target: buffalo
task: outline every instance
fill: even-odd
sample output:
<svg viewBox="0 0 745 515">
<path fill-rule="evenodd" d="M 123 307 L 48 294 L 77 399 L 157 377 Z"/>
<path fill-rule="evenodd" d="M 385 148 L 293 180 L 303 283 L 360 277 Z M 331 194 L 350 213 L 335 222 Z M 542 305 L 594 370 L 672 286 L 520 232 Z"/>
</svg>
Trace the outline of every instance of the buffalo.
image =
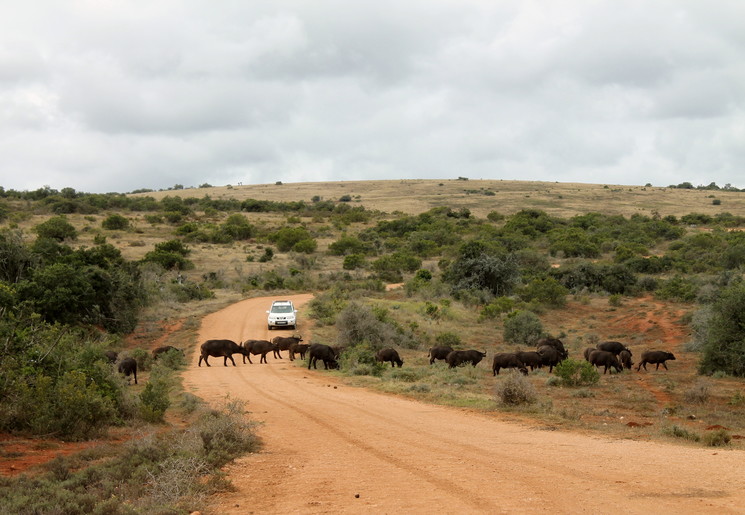
<svg viewBox="0 0 745 515">
<path fill-rule="evenodd" d="M 559 354 L 561 360 L 568 358 L 568 352 L 565 348 L 562 341 L 556 338 L 546 337 L 538 340 L 535 344 L 536 350 L 544 346 L 549 346 L 555 349 Z"/>
<path fill-rule="evenodd" d="M 553 346 L 549 345 L 544 345 L 539 347 L 537 351 L 542 359 L 543 365 L 549 367 L 549 372 L 552 372 L 554 366 L 555 366 L 566 358 L 558 349 Z"/>
<path fill-rule="evenodd" d="M 637 372 L 643 366 L 646 372 L 646 363 L 656 364 L 656 370 L 658 370 L 661 363 L 665 369 L 668 370 L 665 361 L 670 360 L 676 360 L 675 356 L 670 352 L 658 350 L 653 350 L 651 351 L 646 351 L 642 353 L 641 360 L 637 368 Z"/>
<path fill-rule="evenodd" d="M 170 351 L 179 352 L 183 357 L 184 353 L 181 349 L 168 345 L 170 346 L 162 346 L 157 348 L 152 351 L 152 357 L 155 361 L 160 355 Z"/>
<path fill-rule="evenodd" d="M 543 361 L 541 356 L 538 352 L 534 351 L 519 351 L 514 353 L 517 357 L 520 362 L 526 367 L 530 367 L 531 370 L 534 370 L 543 366 Z"/>
<path fill-rule="evenodd" d="M 624 368 L 629 370 L 633 368 L 633 363 L 631 359 L 632 355 L 630 351 L 624 350 L 620 352 L 618 357 Z"/>
<path fill-rule="evenodd" d="M 583 355 L 585 359 L 585 360 L 589 362 L 589 358 L 591 353 L 596 350 L 599 350 L 596 348 L 588 347 L 583 351 Z"/>
<path fill-rule="evenodd" d="M 386 348 L 378 351 L 376 355 L 376 361 L 383 363 L 384 362 L 390 362 L 393 368 L 397 364 L 399 368 L 403 366 L 403 361 L 396 350 L 392 348 Z"/>
<path fill-rule="evenodd" d="M 528 371 L 524 363 L 517 355 L 517 353 L 499 353 L 494 355 L 492 367 L 493 375 L 495 376 L 499 374 L 500 369 L 505 368 L 515 368 L 527 376 Z"/>
<path fill-rule="evenodd" d="M 615 341 L 607 341 L 596 344 L 598 350 L 610 352 L 617 356 L 623 351 L 631 352 L 625 345 L 619 342 Z"/>
<path fill-rule="evenodd" d="M 291 345 L 296 344 L 303 340 L 300 336 L 296 336 L 286 337 L 278 336 L 272 339 L 272 343 L 276 345 L 276 349 L 274 351 L 274 358 L 282 359 L 280 352 L 284 350 L 289 350 Z"/>
<path fill-rule="evenodd" d="M 260 355 L 260 364 L 263 363 L 267 364 L 266 355 L 270 352 L 274 352 L 276 357 L 277 349 L 277 345 L 267 340 L 254 340 L 250 339 L 243 342 L 244 356 L 244 364 L 247 357 L 250 364 L 252 364 L 251 358 L 251 354 L 256 355 Z"/>
<path fill-rule="evenodd" d="M 135 384 L 138 384 L 137 377 L 137 361 L 133 358 L 127 357 L 120 362 L 118 366 L 118 371 L 128 377 L 132 374 L 134 378 Z"/>
<path fill-rule="evenodd" d="M 308 364 L 308 369 L 310 369 L 312 364 L 314 369 L 317 368 L 316 364 L 319 359 L 324 362 L 324 369 L 335 369 L 340 368 L 336 359 L 336 354 L 334 349 L 328 345 L 315 343 L 317 344 L 311 344 L 308 350 L 309 357 Z"/>
<path fill-rule="evenodd" d="M 117 362 L 118 357 L 118 353 L 114 351 L 110 350 L 104 353 L 104 355 L 108 361 L 108 362 L 112 364 Z"/>
<path fill-rule="evenodd" d="M 462 364 L 470 362 L 474 368 L 482 359 L 486 357 L 486 352 L 482 352 L 477 350 L 457 350 L 451 352 L 447 355 L 446 360 L 450 368 L 454 368 Z"/>
<path fill-rule="evenodd" d="M 430 364 L 433 364 L 435 360 L 446 360 L 448 354 L 454 350 L 451 346 L 436 346 L 429 349 Z"/>
<path fill-rule="evenodd" d="M 589 362 L 596 367 L 604 366 L 604 375 L 608 370 L 610 368 L 614 368 L 619 374 L 622 370 L 622 367 L 615 354 L 609 351 L 595 350 L 589 354 Z"/>
<path fill-rule="evenodd" d="M 297 343 L 295 344 L 291 344 L 288 350 L 289 352 L 289 358 L 292 362 L 295 358 L 295 353 L 299 354 L 301 359 L 305 359 L 306 352 L 310 346 L 307 344 L 301 344 Z"/>
<path fill-rule="evenodd" d="M 245 349 L 233 341 L 225 339 L 212 339 L 203 343 L 200 348 L 201 352 L 198 364 L 201 368 L 202 359 L 209 368 L 208 358 L 209 356 L 216 357 L 224 357 L 224 366 L 227 366 L 227 359 L 230 359 L 234 366 L 236 365 L 232 355 L 236 353 L 245 355 L 246 353 Z"/>
</svg>

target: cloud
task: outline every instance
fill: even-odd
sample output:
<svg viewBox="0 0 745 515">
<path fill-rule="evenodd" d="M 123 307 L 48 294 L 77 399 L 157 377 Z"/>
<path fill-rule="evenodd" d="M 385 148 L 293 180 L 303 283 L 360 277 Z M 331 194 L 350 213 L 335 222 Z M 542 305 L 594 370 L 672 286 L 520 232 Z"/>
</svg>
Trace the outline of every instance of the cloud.
<svg viewBox="0 0 745 515">
<path fill-rule="evenodd" d="M 72 187 L 81 191 L 124 191 L 185 185 L 366 179 L 470 177 L 664 185 L 685 181 L 738 185 L 745 160 L 741 144 L 745 122 L 744 7 L 739 1 L 717 0 L 704 5 L 693 1 L 626 2 L 493 2 L 441 0 L 352 4 L 338 0 L 222 2 L 219 7 L 203 0 L 151 2 L 137 5 L 121 1 L 65 3 L 50 0 L 32 4 L 10 3 L 0 8 L 0 157 L 3 188 Z"/>
</svg>

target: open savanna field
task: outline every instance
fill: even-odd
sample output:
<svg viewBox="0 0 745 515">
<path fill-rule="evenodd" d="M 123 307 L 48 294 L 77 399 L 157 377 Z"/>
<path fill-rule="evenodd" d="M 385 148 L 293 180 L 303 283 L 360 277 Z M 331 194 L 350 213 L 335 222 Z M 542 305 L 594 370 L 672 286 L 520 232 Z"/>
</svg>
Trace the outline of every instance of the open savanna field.
<svg viewBox="0 0 745 515">
<path fill-rule="evenodd" d="M 664 368 L 601 374 L 597 384 L 572 387 L 562 385 L 546 368 L 530 372 L 526 379 L 536 394 L 532 402 L 510 407 L 501 403 L 496 388 L 512 375 L 507 370 L 494 378 L 490 364 L 495 353 L 530 349 L 530 345 L 509 343 L 504 336 L 508 310 L 495 316 L 480 316 L 491 299 L 457 298 L 441 277 L 446 264 L 456 259 L 458 246 L 471 239 L 494 240 L 513 215 L 529 209 L 563 221 L 589 213 L 660 220 L 692 214 L 745 216 L 745 192 L 616 185 L 455 179 L 447 180 L 358 181 L 218 186 L 130 194 L 129 199 L 138 197 L 228 200 L 315 203 L 329 200 L 338 206 L 363 207 L 369 216 L 344 220 L 341 216 L 309 210 L 237 211 L 252 225 L 252 237 L 220 243 L 190 239 L 178 229 L 187 224 L 214 230 L 236 213 L 200 206 L 195 200 L 188 213 L 171 222 L 164 213 L 118 209 L 64 215 L 77 231 L 77 239 L 67 242 L 72 248 L 93 248 L 103 240 L 117 248 L 126 260 L 141 261 L 158 245 L 176 239 L 185 241 L 191 266 L 182 270 L 157 270 L 147 265 L 142 272 L 148 288 L 160 298 L 142 311 L 136 330 L 115 340 L 116 350 L 125 353 L 170 345 L 186 350 L 188 376 L 208 373 L 193 369 L 204 333 L 203 318 L 250 298 L 269 306 L 271 300 L 302 294 L 315 296 L 323 307 L 365 306 L 408 339 L 399 349 L 405 366 L 364 373 L 362 367 L 343 366 L 341 371 L 306 372 L 341 387 L 366 388 L 397 398 L 410 398 L 548 431 L 558 430 L 637 441 L 665 442 L 694 447 L 726 443 L 726 449 L 742 449 L 745 432 L 745 380 L 725 374 L 699 375 L 700 352 L 693 350 L 693 323 L 701 303 L 663 298 L 653 287 L 622 294 L 580 289 L 566 293 L 564 304 L 546 305 L 515 300 L 517 308 L 534 310 L 546 334 L 561 338 L 572 359 L 582 360 L 583 349 L 608 340 L 624 342 L 633 352 L 637 364 L 644 350 L 657 349 L 674 353 L 677 358 Z M 411 218 L 437 208 L 449 208 L 449 215 L 438 214 L 448 225 L 452 242 L 435 252 L 422 254 L 419 269 L 429 271 L 439 286 L 419 291 L 413 287 L 416 270 L 403 271 L 400 280 L 380 277 L 373 266 L 375 258 L 407 249 L 407 238 L 382 237 L 361 267 L 345 268 L 345 256 L 331 253 L 335 241 L 373 232 L 382 224 Z M 541 235 L 521 250 L 524 262 L 547 272 L 566 270 L 584 262 L 593 265 L 614 264 L 617 243 L 600 245 L 600 254 L 588 260 L 552 251 L 550 238 Z M 17 473 L 27 466 L 79 448 L 59 441 L 10 440 L 0 441 L 0 463 L 5 473 Z M 10 214 L 2 224 L 3 229 L 20 230 L 29 243 L 35 239 L 34 228 L 55 214 L 42 204 L 9 199 Z M 426 352 L 444 337 L 456 340 L 459 348 L 486 351 L 487 357 L 475 368 L 468 366 L 450 370 L 442 361 L 430 366 Z M 299 331 L 307 343 L 342 344 L 339 324 L 312 314 L 312 300 L 299 309 Z M 286 227 L 306 230 L 318 245 L 312 252 L 280 251 L 272 235 Z M 186 302 L 168 293 L 173 285 L 185 283 L 213 292 L 211 298 Z M 724 227 L 678 224 L 683 236 L 731 234 L 743 228 L 736 225 Z M 250 324 L 237 319 L 234 333 L 208 336 L 238 339 L 273 337 L 277 331 L 240 332 Z M 661 239 L 638 252 L 644 258 L 664 256 L 679 243 Z M 126 229 L 106 230 L 101 224 L 112 215 L 121 215 L 130 223 Z M 689 276 L 708 288 L 717 281 L 717 272 L 694 273 Z M 269 366 L 287 368 L 306 367 L 306 363 L 274 360 L 269 355 Z M 652 277 L 660 283 L 685 274 L 665 271 Z M 145 368 L 134 391 L 142 392 L 150 377 Z M 177 410 L 166 417 L 168 424 L 185 424 Z M 222 359 L 214 359 L 210 373 L 223 373 Z M 733 268 L 727 277 L 742 276 L 741 268 Z M 254 314 L 265 328 L 262 309 Z M 127 440 L 128 427 L 115 432 Z"/>
<path fill-rule="evenodd" d="M 483 218 L 492 210 L 508 215 L 523 209 L 539 209 L 553 216 L 568 217 L 587 212 L 598 212 L 628 216 L 636 214 L 665 216 L 670 215 L 680 216 L 693 212 L 713 215 L 723 212 L 745 214 L 745 196 L 738 192 L 670 188 L 664 187 L 524 181 L 488 180 L 433 180 L 413 179 L 409 180 L 350 181 L 220 186 L 151 192 L 139 194 L 160 199 L 167 196 L 226 198 L 241 200 L 250 199 L 277 201 L 309 201 L 315 197 L 325 200 L 336 200 L 348 194 L 353 204 L 388 213 L 400 212 L 410 214 L 418 214 L 437 207 L 467 208 L 476 216 Z M 721 199 L 721 205 L 712 205 L 713 198 Z"/>
</svg>

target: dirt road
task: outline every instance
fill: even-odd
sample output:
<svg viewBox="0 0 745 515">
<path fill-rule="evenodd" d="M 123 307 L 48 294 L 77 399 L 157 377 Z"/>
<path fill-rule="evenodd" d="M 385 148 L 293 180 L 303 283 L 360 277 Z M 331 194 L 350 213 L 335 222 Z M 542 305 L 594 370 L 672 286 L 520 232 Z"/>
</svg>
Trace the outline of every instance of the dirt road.
<svg viewBox="0 0 745 515">
<path fill-rule="evenodd" d="M 223 367 L 221 359 L 211 358 L 212 367 L 197 367 L 197 353 L 184 376 L 186 388 L 209 401 L 220 402 L 228 392 L 232 398 L 246 399 L 251 418 L 261 423 L 259 433 L 265 443 L 261 453 L 240 459 L 226 470 L 239 491 L 222 496 L 214 508 L 214 513 L 315 513 L 453 513 L 745 513 L 745 456 L 744 452 L 603 438 L 537 428 L 501 421 L 496 417 L 425 404 L 342 385 L 320 371 L 310 371 L 284 360 L 269 359 L 269 363 Z M 237 340 L 288 335 L 289 331 L 267 331 L 265 312 L 271 301 L 267 299 L 248 299 L 204 318 L 199 339 L 226 338 Z M 290 296 L 299 307 L 310 299 L 309 295 Z M 298 332 L 304 330 L 302 315 Z"/>
</svg>

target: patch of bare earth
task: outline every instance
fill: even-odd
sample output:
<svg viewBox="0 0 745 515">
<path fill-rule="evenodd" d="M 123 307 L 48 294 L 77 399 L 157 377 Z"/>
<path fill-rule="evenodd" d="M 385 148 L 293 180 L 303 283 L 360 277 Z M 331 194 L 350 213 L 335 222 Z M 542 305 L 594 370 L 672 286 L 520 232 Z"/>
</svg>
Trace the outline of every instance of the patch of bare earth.
<svg viewBox="0 0 745 515">
<path fill-rule="evenodd" d="M 244 400 L 264 442 L 263 451 L 238 460 L 226 470 L 238 490 L 220 497 L 212 508 L 215 513 L 513 513 L 741 513 L 745 504 L 745 453 L 631 440 L 537 429 L 533 425 L 506 421 L 498 414 L 480 414 L 464 410 L 431 405 L 348 386 L 321 371 L 309 370 L 301 363 L 290 363 L 288 359 L 226 367 L 213 357 L 211 367 L 197 367 L 197 354 L 184 376 L 185 388 L 215 404 L 227 396 Z M 248 299 L 204 318 L 199 340 L 211 338 L 269 338 L 280 332 L 265 329 L 266 299 Z M 290 296 L 300 307 L 310 296 Z M 300 326 L 304 339 L 309 339 L 311 328 Z"/>
</svg>

